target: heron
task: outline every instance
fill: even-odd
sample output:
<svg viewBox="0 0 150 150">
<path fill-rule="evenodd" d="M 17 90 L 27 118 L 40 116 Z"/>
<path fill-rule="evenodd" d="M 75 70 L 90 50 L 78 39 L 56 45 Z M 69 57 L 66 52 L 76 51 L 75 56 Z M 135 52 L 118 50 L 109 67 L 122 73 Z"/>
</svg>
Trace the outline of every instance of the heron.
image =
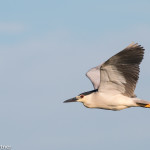
<svg viewBox="0 0 150 150">
<path fill-rule="evenodd" d="M 91 81 L 94 87 L 94 90 L 89 91 L 85 92 L 82 93 L 77 96 L 67 100 L 63 102 L 65 103 L 72 102 L 79 102 L 83 103 L 84 106 L 88 108 L 93 108 L 109 110 L 113 110 L 115 111 L 124 109 L 132 107 L 137 107 L 150 108 L 150 101 L 144 100 L 137 97 L 134 93 L 139 76 L 140 68 L 139 66 L 143 59 L 144 55 L 144 50 L 145 50 L 142 46 L 137 43 L 131 43 L 131 44 L 115 55 L 110 58 L 102 64 L 95 67 L 89 70 L 86 74 L 86 75 Z"/>
</svg>

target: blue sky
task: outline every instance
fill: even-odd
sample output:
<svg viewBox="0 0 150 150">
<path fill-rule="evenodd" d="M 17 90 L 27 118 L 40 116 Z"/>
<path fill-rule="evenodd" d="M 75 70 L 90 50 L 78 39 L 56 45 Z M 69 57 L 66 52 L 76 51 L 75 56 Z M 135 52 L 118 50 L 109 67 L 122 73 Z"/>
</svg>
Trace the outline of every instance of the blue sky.
<svg viewBox="0 0 150 150">
<path fill-rule="evenodd" d="M 149 42 L 150 36 L 150 2 L 147 0 L 140 1 L 136 0 L 130 1 L 129 0 L 123 1 L 116 0 L 112 1 L 90 0 L 78 0 L 74 1 L 64 0 L 58 0 L 54 1 L 48 0 L 28 0 L 24 1 L 14 0 L 12 1 L 7 0 L 1 1 L 0 10 L 0 68 L 1 72 L 0 79 L 0 99 L 1 107 L 0 111 L 1 125 L 0 131 L 1 135 L 0 140 L 0 145 L 9 145 L 14 149 L 34 149 L 39 150 L 44 149 L 63 150 L 70 149 L 74 150 L 79 149 L 84 150 L 99 149 L 126 150 L 135 149 L 139 150 L 148 148 L 150 136 L 148 132 L 150 124 L 149 113 L 149 109 L 134 108 L 115 112 L 102 110 L 88 109 L 79 103 L 65 104 L 61 102 L 67 99 L 73 97 L 82 92 L 93 89 L 92 85 L 89 80 L 85 77 L 85 73 L 91 68 L 105 61 L 111 56 L 124 48 L 133 41 L 139 43 L 146 49 L 144 59 L 141 65 L 140 79 L 135 92 L 137 96 L 143 99 L 150 100 L 149 91 L 150 83 L 149 79 L 150 73 L 149 69 L 150 46 Z"/>
</svg>

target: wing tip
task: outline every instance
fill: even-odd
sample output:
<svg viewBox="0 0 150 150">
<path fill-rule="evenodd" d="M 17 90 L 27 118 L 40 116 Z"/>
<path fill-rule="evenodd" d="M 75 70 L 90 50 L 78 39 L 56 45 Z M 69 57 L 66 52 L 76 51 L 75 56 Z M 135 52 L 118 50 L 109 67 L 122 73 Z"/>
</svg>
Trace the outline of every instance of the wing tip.
<svg viewBox="0 0 150 150">
<path fill-rule="evenodd" d="M 126 47 L 127 49 L 134 48 L 139 48 L 144 51 L 145 50 L 140 44 L 133 42 Z"/>
</svg>

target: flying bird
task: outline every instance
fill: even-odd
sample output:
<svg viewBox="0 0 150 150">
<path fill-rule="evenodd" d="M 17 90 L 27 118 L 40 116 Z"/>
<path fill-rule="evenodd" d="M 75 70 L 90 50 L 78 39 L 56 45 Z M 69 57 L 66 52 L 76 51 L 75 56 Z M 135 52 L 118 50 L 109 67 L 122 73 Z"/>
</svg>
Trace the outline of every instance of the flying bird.
<svg viewBox="0 0 150 150">
<path fill-rule="evenodd" d="M 150 102 L 136 97 L 134 93 L 139 76 L 140 69 L 139 66 L 143 58 L 144 54 L 144 48 L 140 45 L 137 43 L 133 43 L 115 55 L 113 56 L 101 65 L 100 65 L 89 70 L 86 74 L 86 75 L 91 81 L 94 87 L 94 90 L 82 93 L 75 97 L 64 101 L 64 103 L 71 102 L 79 102 L 83 103 L 83 105 L 89 108 L 94 108 L 110 110 L 120 110 L 132 107 L 137 107 L 150 108 Z"/>
</svg>

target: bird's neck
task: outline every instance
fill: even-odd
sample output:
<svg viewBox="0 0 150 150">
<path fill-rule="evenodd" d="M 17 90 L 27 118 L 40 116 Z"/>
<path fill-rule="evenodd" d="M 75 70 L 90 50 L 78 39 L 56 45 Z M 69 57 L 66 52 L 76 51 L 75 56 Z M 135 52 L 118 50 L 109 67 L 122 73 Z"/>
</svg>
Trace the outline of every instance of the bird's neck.
<svg viewBox="0 0 150 150">
<path fill-rule="evenodd" d="M 95 93 L 92 93 L 86 96 L 85 97 L 82 103 L 85 104 L 83 105 L 89 108 L 94 108 L 95 107 L 94 103 L 95 104 L 94 100 L 95 102 Z"/>
</svg>

